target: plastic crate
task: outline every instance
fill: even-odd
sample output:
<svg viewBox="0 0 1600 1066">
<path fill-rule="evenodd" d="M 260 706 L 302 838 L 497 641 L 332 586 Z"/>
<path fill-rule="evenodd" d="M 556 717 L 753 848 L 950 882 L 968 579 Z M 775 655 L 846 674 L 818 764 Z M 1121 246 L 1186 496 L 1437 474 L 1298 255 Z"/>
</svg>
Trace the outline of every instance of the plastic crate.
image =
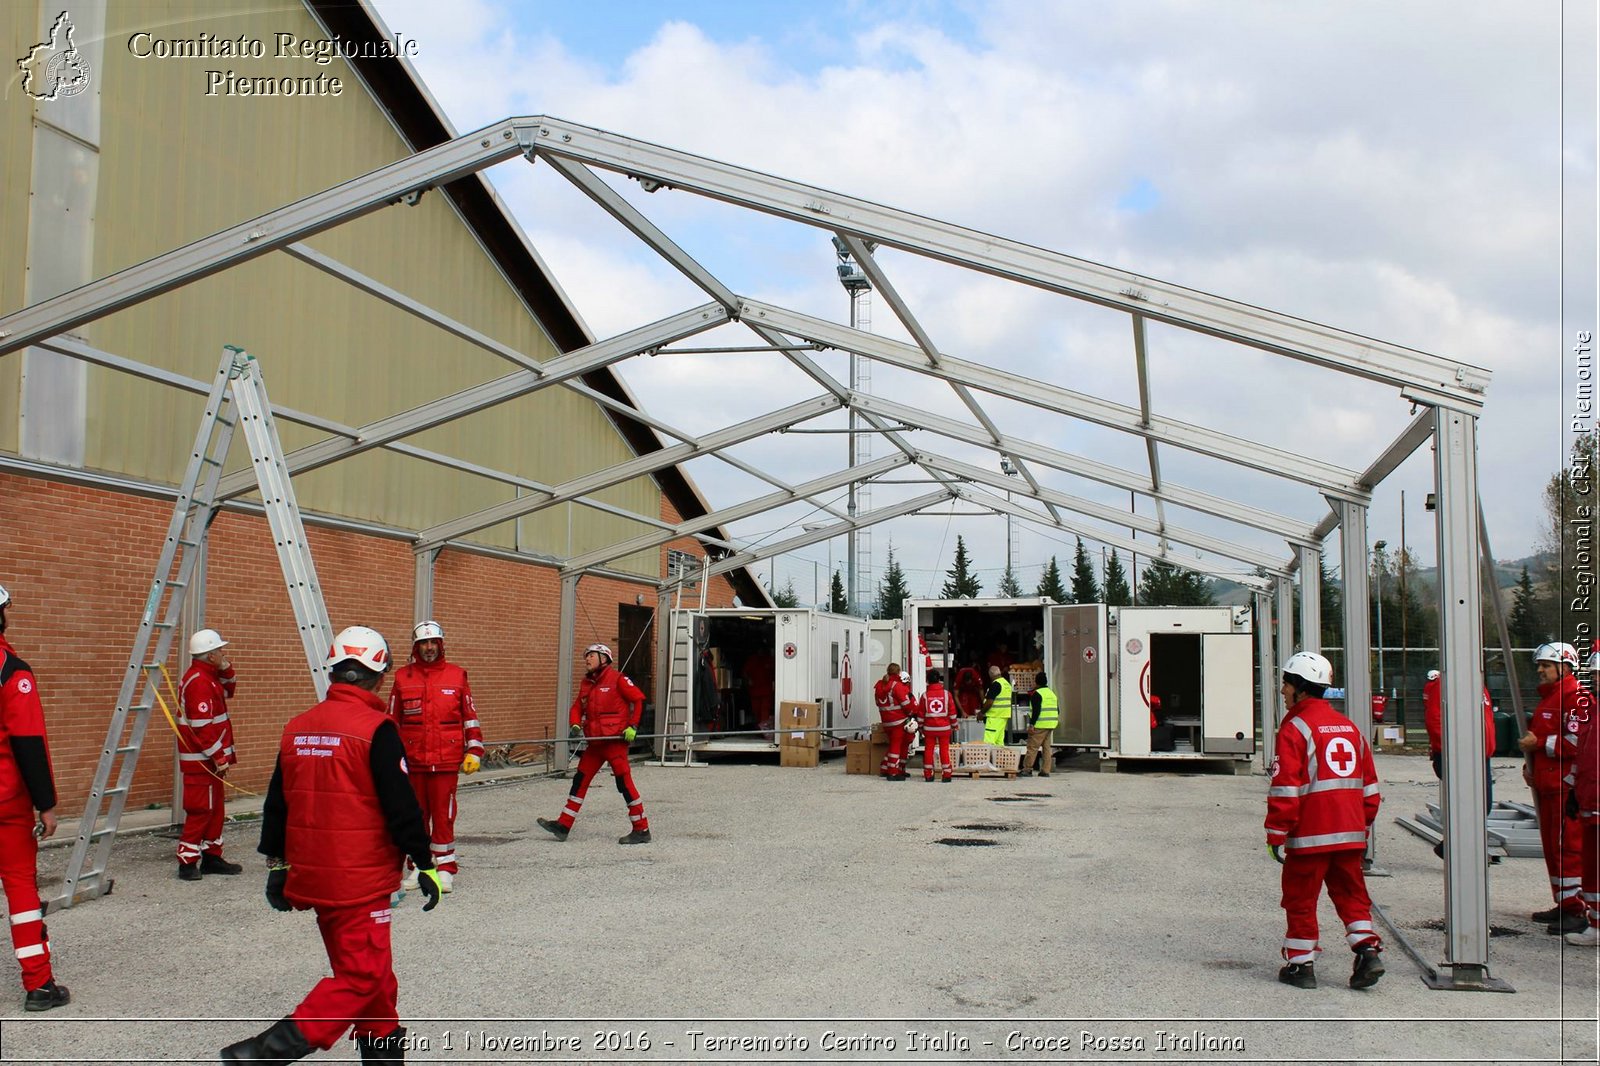
<svg viewBox="0 0 1600 1066">
<path fill-rule="evenodd" d="M 952 762 L 957 770 L 969 772 L 978 771 L 995 770 L 994 753 L 1001 750 L 998 746 L 980 742 L 971 742 L 952 747 Z"/>
<path fill-rule="evenodd" d="M 993 766 L 996 771 L 1009 774 L 1019 772 L 1023 752 L 1015 748 L 997 747 L 993 749 Z"/>
</svg>

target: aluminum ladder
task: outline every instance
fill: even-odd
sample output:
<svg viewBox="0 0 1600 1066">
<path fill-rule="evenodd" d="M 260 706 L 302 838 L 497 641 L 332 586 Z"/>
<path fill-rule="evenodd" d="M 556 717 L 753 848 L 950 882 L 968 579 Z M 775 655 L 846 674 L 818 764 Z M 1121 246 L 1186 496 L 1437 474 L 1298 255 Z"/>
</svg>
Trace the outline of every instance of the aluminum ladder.
<svg viewBox="0 0 1600 1066">
<path fill-rule="evenodd" d="M 216 372 L 169 524 L 60 892 L 44 901 L 45 910 L 59 910 L 112 892 L 115 880 L 106 874 L 112 848 L 134 777 L 161 678 L 160 671 L 172 651 L 187 596 L 203 556 L 206 532 L 216 513 L 217 488 L 235 429 L 244 430 L 284 573 L 319 699 L 326 694 L 327 682 L 322 665 L 332 636 L 257 362 L 241 349 L 228 345 Z"/>
<path fill-rule="evenodd" d="M 671 628 L 665 713 L 658 764 L 665 766 L 675 743 L 682 747 L 683 761 L 672 765 L 692 765 L 691 703 L 694 672 L 697 667 L 694 634 L 696 618 L 703 618 L 707 601 L 709 557 L 702 558 L 699 582 L 700 602 L 697 612 L 691 605 L 689 614 L 684 613 L 682 583 L 676 589 L 673 609 L 670 615 Z"/>
</svg>

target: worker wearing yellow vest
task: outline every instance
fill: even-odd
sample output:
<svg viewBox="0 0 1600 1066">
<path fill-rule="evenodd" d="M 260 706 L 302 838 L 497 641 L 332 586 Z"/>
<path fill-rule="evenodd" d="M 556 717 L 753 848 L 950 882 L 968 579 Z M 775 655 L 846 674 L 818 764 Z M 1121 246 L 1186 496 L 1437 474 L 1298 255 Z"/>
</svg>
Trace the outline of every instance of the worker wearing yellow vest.
<svg viewBox="0 0 1600 1066">
<path fill-rule="evenodd" d="M 1012 713 L 1012 687 L 998 666 L 990 666 L 988 670 L 990 680 L 982 706 L 985 718 L 984 743 L 1004 745 L 1006 732 Z"/>
<path fill-rule="evenodd" d="M 1047 676 L 1043 671 L 1035 674 L 1035 689 L 1032 695 L 1032 713 L 1026 751 L 1019 776 L 1031 776 L 1036 757 L 1042 752 L 1039 775 L 1047 778 L 1053 770 L 1053 733 L 1058 723 L 1058 699 L 1055 693 L 1047 687 Z"/>
</svg>

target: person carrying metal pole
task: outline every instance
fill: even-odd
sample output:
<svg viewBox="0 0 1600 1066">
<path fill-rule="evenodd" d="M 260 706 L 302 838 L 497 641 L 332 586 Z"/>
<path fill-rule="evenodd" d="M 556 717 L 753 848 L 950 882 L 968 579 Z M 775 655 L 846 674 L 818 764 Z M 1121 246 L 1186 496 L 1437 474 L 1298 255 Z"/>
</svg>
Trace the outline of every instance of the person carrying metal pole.
<svg viewBox="0 0 1600 1066">
<path fill-rule="evenodd" d="M 587 739 L 565 806 L 556 820 L 539 817 L 536 823 L 561 841 L 566 840 L 581 809 L 588 789 L 601 765 L 609 762 L 633 828 L 617 842 L 626 845 L 650 843 L 651 833 L 641 796 L 633 780 L 627 749 L 636 736 L 645 696 L 632 680 L 615 667 L 611 647 L 595 642 L 582 653 L 586 671 L 569 712 L 569 739 Z"/>
<path fill-rule="evenodd" d="M 458 868 L 454 829 L 457 812 L 457 785 L 460 774 L 474 775 L 480 767 L 483 751 L 482 732 L 467 675 L 463 668 L 444 659 L 444 630 L 437 621 L 427 620 L 414 627 L 411 661 L 396 671 L 388 712 L 397 724 L 405 748 L 409 776 L 431 838 L 431 848 L 442 891 L 450 893 Z M 409 891 L 417 888 L 417 872 L 409 867 L 402 887 Z"/>
<path fill-rule="evenodd" d="M 1287 925 L 1282 951 L 1286 964 L 1279 970 L 1278 981 L 1300 988 L 1315 989 L 1314 962 L 1320 953 L 1317 906 L 1324 883 L 1346 931 L 1346 941 L 1356 956 L 1349 986 L 1360 990 L 1375 985 L 1385 971 L 1380 955 L 1382 943 L 1371 921 L 1371 901 L 1363 878 L 1362 859 L 1381 801 L 1371 747 L 1359 728 L 1322 698 L 1332 679 L 1331 665 L 1322 655 L 1299 651 L 1283 665 L 1281 689 L 1286 713 L 1277 734 L 1265 824 L 1268 851 L 1282 866 L 1282 899 Z"/>
<path fill-rule="evenodd" d="M 1562 783 L 1576 759 L 1583 735 L 1590 727 L 1594 712 L 1594 697 L 1574 676 L 1579 661 L 1575 647 L 1565 643 L 1545 643 L 1534 654 L 1540 700 L 1518 745 L 1530 758 L 1522 774 L 1534 793 L 1543 852 L 1555 906 L 1532 914 L 1532 921 L 1548 923 L 1546 932 L 1552 935 L 1583 932 L 1589 926 L 1581 897 L 1582 867 L 1582 828 L 1577 818 L 1566 815 L 1566 788 Z"/>
<path fill-rule="evenodd" d="M 314 909 L 333 976 L 321 979 L 291 1014 L 259 1034 L 221 1049 L 222 1062 L 288 1063 L 333 1046 L 352 1027 L 363 1063 L 403 1061 L 407 1031 L 399 1024 L 391 945 L 391 898 L 399 887 L 403 858 L 408 855 L 419 869 L 419 884 L 430 912 L 442 897 L 420 809 L 407 777 L 403 744 L 378 692 L 392 663 L 385 639 L 371 627 L 350 626 L 335 635 L 327 658 L 330 683 L 326 699 L 286 723 L 263 809 L 259 851 L 268 858 L 265 899 L 277 911 Z"/>
<path fill-rule="evenodd" d="M 37 885 L 38 841 L 52 837 L 57 830 L 56 795 L 41 702 L 32 669 L 17 654 L 5 636 L 9 592 L 0 585 L 0 879 L 9 912 L 11 937 L 22 974 L 25 1011 L 45 1011 L 70 1003 L 70 991 L 54 980 L 48 935 Z"/>
<path fill-rule="evenodd" d="M 191 663 L 180 681 L 179 760 L 183 786 L 181 803 L 185 816 L 177 847 L 178 878 L 185 881 L 198 881 L 206 874 L 239 875 L 244 867 L 223 858 L 222 834 L 225 818 L 224 778 L 237 760 L 228 705 L 236 690 L 235 670 L 225 649 L 229 644 L 216 630 L 207 628 L 196 631 L 189 640 Z"/>
</svg>

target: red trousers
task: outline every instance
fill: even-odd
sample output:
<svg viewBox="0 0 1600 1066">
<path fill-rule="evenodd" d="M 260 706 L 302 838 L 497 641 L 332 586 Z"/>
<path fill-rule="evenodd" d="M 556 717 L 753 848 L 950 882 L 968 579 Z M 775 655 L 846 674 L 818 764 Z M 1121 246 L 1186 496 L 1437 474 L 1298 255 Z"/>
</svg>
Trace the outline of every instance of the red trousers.
<svg viewBox="0 0 1600 1066">
<path fill-rule="evenodd" d="M 1282 868 L 1282 906 L 1286 914 L 1287 928 L 1282 950 L 1283 957 L 1290 963 L 1313 963 L 1320 953 L 1317 913 L 1321 889 L 1324 884 L 1339 916 L 1345 925 L 1347 942 L 1352 950 L 1367 944 L 1382 944 L 1371 922 L 1371 901 L 1365 885 L 1362 864 L 1364 849 L 1346 850 L 1300 854 L 1290 851 Z"/>
<path fill-rule="evenodd" d="M 0 879 L 6 899 L 13 945 L 20 965 L 24 990 L 32 991 L 52 980 L 49 945 L 37 885 L 37 839 L 33 834 L 35 822 L 33 809 L 26 795 L 0 810 Z"/>
<path fill-rule="evenodd" d="M 308 1042 L 321 1049 L 331 1049 L 352 1025 L 356 1036 L 383 1037 L 394 1031 L 398 1024 L 397 1003 L 398 983 L 393 971 L 390 932 L 391 913 L 387 899 L 381 897 L 366 904 L 339 908 L 316 908 L 317 920 L 333 975 L 321 980 L 295 1009 L 291 1017 Z"/>
<path fill-rule="evenodd" d="M 1580 896 L 1583 868 L 1583 833 L 1579 821 L 1564 814 L 1565 792 L 1561 786 L 1546 789 L 1534 788 L 1541 843 L 1554 901 L 1561 910 L 1583 914 L 1583 903 Z"/>
<path fill-rule="evenodd" d="M 880 776 L 894 776 L 904 773 L 905 757 L 910 745 L 910 736 L 904 728 L 904 719 L 893 722 L 883 722 L 888 741 L 888 748 L 884 759 L 880 767 Z"/>
<path fill-rule="evenodd" d="M 200 862 L 202 852 L 220 857 L 222 853 L 222 833 L 225 816 L 224 787 L 221 779 L 209 771 L 191 772 L 186 770 L 183 775 L 182 805 L 185 817 L 177 847 L 177 858 L 180 863 L 191 865 Z"/>
<path fill-rule="evenodd" d="M 1582 898 L 1588 913 L 1589 925 L 1600 929 L 1600 820 L 1582 822 Z"/>
<path fill-rule="evenodd" d="M 942 768 L 942 777 L 949 780 L 952 776 L 952 769 L 950 749 L 950 735 L 949 731 L 939 732 L 924 730 L 924 780 L 933 780 L 936 765 Z"/>
<path fill-rule="evenodd" d="M 589 740 L 587 746 L 580 756 L 577 770 L 574 775 L 567 802 L 558 818 L 558 822 L 570 830 L 581 808 L 588 788 L 602 763 L 610 763 L 618 789 L 625 801 L 633 829 L 647 832 L 649 828 L 642 799 L 632 779 L 627 743 L 619 739 L 609 740 Z"/>
<path fill-rule="evenodd" d="M 458 776 L 454 769 L 447 772 L 420 771 L 414 769 L 409 771 L 409 778 L 423 814 L 424 822 L 430 836 L 430 850 L 437 870 L 454 874 L 458 872 L 454 841 L 454 827 L 457 811 L 456 800 Z"/>
</svg>

